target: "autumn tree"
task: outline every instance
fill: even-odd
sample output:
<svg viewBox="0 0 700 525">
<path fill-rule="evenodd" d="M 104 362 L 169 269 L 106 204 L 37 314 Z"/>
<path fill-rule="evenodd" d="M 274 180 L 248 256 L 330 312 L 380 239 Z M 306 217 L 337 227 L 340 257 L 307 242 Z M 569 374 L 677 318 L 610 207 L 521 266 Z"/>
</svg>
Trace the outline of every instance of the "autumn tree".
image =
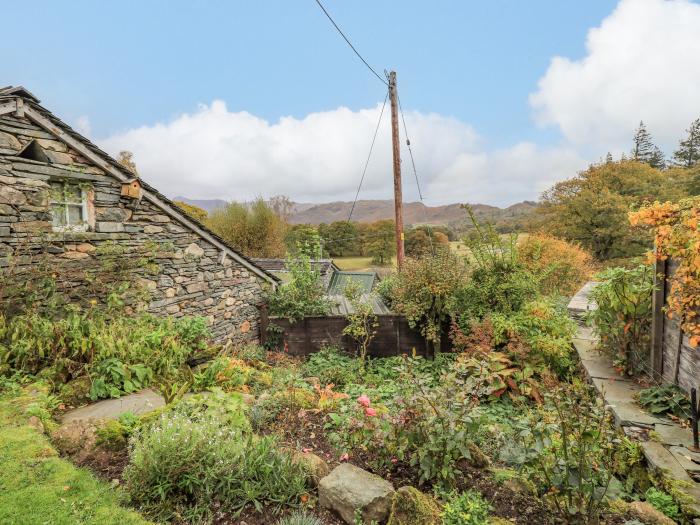
<svg viewBox="0 0 700 525">
<path fill-rule="evenodd" d="M 640 124 L 633 137 L 633 147 L 631 153 L 631 159 L 648 164 L 653 167 L 661 169 L 665 167 L 665 158 L 663 153 L 653 142 L 650 134 L 642 120 Z"/>
<path fill-rule="evenodd" d="M 628 160 L 594 165 L 574 178 L 559 182 L 542 195 L 536 223 L 539 228 L 570 241 L 578 242 L 598 259 L 606 259 L 638 255 L 644 252 L 650 241 L 650 236 L 630 227 L 627 216 L 630 209 L 647 201 L 662 200 L 676 200 L 684 196 L 685 192 L 681 177 L 685 177 L 684 170 L 674 170 L 660 171 L 647 164 Z"/>
<path fill-rule="evenodd" d="M 284 257 L 286 249 L 284 240 L 287 228 L 286 224 L 280 217 L 262 198 L 258 198 L 250 206 L 233 202 L 213 211 L 206 222 L 207 226 L 229 243 L 233 247 L 249 257 Z"/>
<path fill-rule="evenodd" d="M 174 203 L 188 215 L 196 220 L 200 222 L 204 222 L 208 217 L 208 212 L 200 207 L 176 200 Z"/>
<path fill-rule="evenodd" d="M 696 119 L 686 131 L 688 135 L 685 139 L 681 140 L 679 144 L 679 148 L 673 153 L 673 163 L 678 166 L 690 168 L 700 163 L 700 119 Z"/>
<path fill-rule="evenodd" d="M 410 229 L 405 236 L 405 247 L 406 255 L 413 257 L 419 257 L 433 253 L 437 250 L 449 247 L 449 239 L 443 228 L 442 229 L 423 225 Z"/>
</svg>

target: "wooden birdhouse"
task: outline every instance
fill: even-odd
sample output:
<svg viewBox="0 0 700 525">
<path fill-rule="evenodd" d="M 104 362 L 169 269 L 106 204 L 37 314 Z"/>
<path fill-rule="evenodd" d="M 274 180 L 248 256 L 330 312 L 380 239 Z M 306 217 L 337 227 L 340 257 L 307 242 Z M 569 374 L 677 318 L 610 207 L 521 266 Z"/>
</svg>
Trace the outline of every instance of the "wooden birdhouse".
<svg viewBox="0 0 700 525">
<path fill-rule="evenodd" d="M 141 184 L 138 178 L 134 178 L 122 183 L 121 190 L 121 196 L 131 199 L 140 200 L 142 196 L 142 189 Z"/>
</svg>

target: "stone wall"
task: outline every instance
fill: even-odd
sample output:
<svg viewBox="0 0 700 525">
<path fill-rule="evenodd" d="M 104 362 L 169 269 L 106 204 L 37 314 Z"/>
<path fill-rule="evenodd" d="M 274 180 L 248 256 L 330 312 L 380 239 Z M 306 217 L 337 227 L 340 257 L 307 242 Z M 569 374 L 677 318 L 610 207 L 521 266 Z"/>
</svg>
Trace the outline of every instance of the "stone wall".
<svg viewBox="0 0 700 525">
<path fill-rule="evenodd" d="M 133 279 L 149 291 L 146 309 L 156 314 L 175 316 L 204 316 L 208 318 L 213 336 L 218 341 L 230 339 L 236 342 L 259 340 L 259 307 L 264 290 L 268 283 L 212 244 L 149 202 L 121 197 L 121 183 L 71 150 L 64 144 L 26 119 L 5 115 L 0 118 L 0 271 L 9 271 L 10 265 L 18 266 L 11 254 L 43 251 L 59 268 L 76 270 L 96 264 L 108 245 L 115 243 L 124 250 L 126 257 L 142 257 L 145 251 L 156 247 L 155 274 L 135 269 Z M 89 220 L 90 226 L 87 232 L 53 232 L 49 204 L 49 181 L 79 182 L 88 194 Z M 34 138 L 51 162 L 42 162 L 16 157 L 20 150 Z M 80 294 L 80 283 L 72 283 L 74 293 Z"/>
</svg>

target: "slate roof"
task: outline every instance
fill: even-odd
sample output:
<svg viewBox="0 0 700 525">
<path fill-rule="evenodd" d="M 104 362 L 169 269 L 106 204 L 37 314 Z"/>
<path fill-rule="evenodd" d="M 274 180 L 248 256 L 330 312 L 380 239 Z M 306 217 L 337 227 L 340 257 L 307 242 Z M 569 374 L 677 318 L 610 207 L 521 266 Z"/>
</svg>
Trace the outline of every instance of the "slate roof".
<svg viewBox="0 0 700 525">
<path fill-rule="evenodd" d="M 250 258 L 257 266 L 270 272 L 285 272 L 289 271 L 286 266 L 286 260 L 279 258 Z M 331 259 L 321 259 L 319 260 L 311 260 L 311 264 L 312 268 L 318 271 L 322 276 L 339 271 Z"/>
<path fill-rule="evenodd" d="M 331 310 L 330 315 L 340 315 L 345 316 L 354 312 L 354 309 L 348 300 L 342 295 L 329 295 L 329 298 L 335 303 Z M 372 306 L 372 310 L 375 315 L 390 315 L 394 313 L 387 307 L 381 299 L 374 294 L 362 294 L 362 302 L 368 303 Z"/>
<path fill-rule="evenodd" d="M 133 178 L 133 174 L 107 153 L 94 144 L 88 139 L 77 132 L 47 109 L 40 105 L 40 100 L 25 88 L 21 86 L 7 86 L 0 89 L 0 101 L 19 97 L 23 99 L 24 103 L 38 112 L 60 130 L 81 143 L 94 154 L 98 156 L 129 179 Z M 212 237 L 221 245 L 234 254 L 250 269 L 255 269 L 255 273 L 260 274 L 273 283 L 277 283 L 281 280 L 276 276 L 255 264 L 252 260 L 231 247 L 225 240 L 210 230 L 199 221 L 188 215 L 171 200 L 143 180 L 139 179 L 143 190 L 153 195 L 169 208 L 183 217 L 179 220 L 186 225 L 189 221 Z M 51 133 L 56 134 L 55 130 L 47 129 Z"/>
</svg>

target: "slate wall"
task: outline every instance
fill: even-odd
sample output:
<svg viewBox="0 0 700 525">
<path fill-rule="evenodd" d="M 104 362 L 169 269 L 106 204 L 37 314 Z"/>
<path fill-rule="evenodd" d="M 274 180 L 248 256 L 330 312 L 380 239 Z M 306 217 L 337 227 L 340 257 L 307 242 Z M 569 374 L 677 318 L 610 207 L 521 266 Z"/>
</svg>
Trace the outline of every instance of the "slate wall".
<svg viewBox="0 0 700 525">
<path fill-rule="evenodd" d="M 118 245 L 124 252 L 124 257 L 143 257 L 144 253 L 156 247 L 155 275 L 144 270 L 134 270 L 133 279 L 150 293 L 145 309 L 156 314 L 177 317 L 192 315 L 207 317 L 215 340 L 240 342 L 257 341 L 259 337 L 259 307 L 267 283 L 238 262 L 223 254 L 219 249 L 145 200 L 138 202 L 121 196 L 121 183 L 25 118 L 5 115 L 0 118 L 0 271 L 22 271 L 22 264 L 36 264 L 31 257 L 19 259 L 11 255 L 41 252 L 63 270 L 74 268 L 79 276 L 80 269 L 97 264 L 110 245 Z M 87 190 L 89 203 L 90 231 L 70 233 L 53 231 L 48 201 L 50 180 L 78 182 Z M 16 157 L 20 150 L 34 138 L 49 158 L 50 162 L 40 162 Z M 69 283 L 73 294 L 80 295 L 81 282 Z"/>
</svg>

